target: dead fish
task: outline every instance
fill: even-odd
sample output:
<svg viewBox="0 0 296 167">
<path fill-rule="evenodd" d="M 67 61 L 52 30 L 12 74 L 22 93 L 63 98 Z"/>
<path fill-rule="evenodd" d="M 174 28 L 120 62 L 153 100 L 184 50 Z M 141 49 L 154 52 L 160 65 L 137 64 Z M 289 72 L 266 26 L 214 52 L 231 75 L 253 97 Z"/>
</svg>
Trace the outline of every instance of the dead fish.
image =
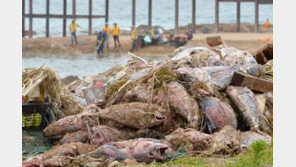
<svg viewBox="0 0 296 167">
<path fill-rule="evenodd" d="M 50 150 L 36 156 L 30 158 L 26 160 L 26 162 L 43 161 L 51 159 L 55 157 L 62 156 L 74 157 L 80 155 L 90 152 L 98 148 L 97 146 L 89 145 L 90 144 L 76 143 L 67 143 L 69 144 L 58 145 L 51 148 Z"/>
<path fill-rule="evenodd" d="M 273 92 L 268 92 L 264 93 L 264 94 L 266 98 L 266 106 L 271 109 L 273 109 Z"/>
<path fill-rule="evenodd" d="M 193 128 L 197 128 L 198 127 L 199 115 L 199 108 L 197 103 L 194 98 L 193 98 L 188 94 L 186 90 L 182 85 L 177 82 L 172 82 L 168 84 L 168 92 L 169 104 L 172 109 L 177 113 L 184 117 L 188 122 L 188 126 Z"/>
<path fill-rule="evenodd" d="M 112 127 L 101 125 L 97 126 L 92 127 L 91 131 L 90 140 L 90 144 L 93 145 L 100 146 L 110 142 L 115 142 L 124 139 L 128 137 L 128 133 L 123 131 L 120 131 Z"/>
<path fill-rule="evenodd" d="M 215 50 L 219 52 L 225 66 L 235 66 L 247 64 L 257 64 L 256 60 L 255 59 L 251 54 L 250 52 L 246 51 L 239 50 L 233 47 L 228 47 L 224 45 L 220 45 L 215 47 Z"/>
<path fill-rule="evenodd" d="M 178 68 L 176 71 L 176 75 L 177 73 L 178 78 L 184 81 L 191 82 L 208 82 L 210 81 L 210 77 L 208 73 L 206 71 L 199 69 L 201 68 L 195 68 L 186 67 L 182 68 Z"/>
<path fill-rule="evenodd" d="M 162 141 L 154 139 L 148 138 L 142 138 L 144 139 L 139 139 L 132 142 L 130 148 L 131 146 L 132 154 L 133 158 L 134 158 L 139 162 L 144 162 L 149 163 L 155 160 L 155 161 L 160 162 L 165 161 L 167 158 L 167 154 L 171 153 L 172 155 L 173 151 L 170 147 L 169 143 Z"/>
<path fill-rule="evenodd" d="M 78 166 L 82 165 L 83 167 L 83 162 L 90 162 L 99 161 L 102 159 L 96 159 L 91 157 L 87 157 L 85 158 L 79 156 L 85 154 L 94 150 L 98 147 L 87 144 L 77 143 L 72 143 L 70 144 L 66 144 L 52 147 L 50 150 L 36 156 L 31 157 L 23 161 L 22 164 L 23 167 L 43 167 L 52 167 L 57 166 L 55 167 L 66 166 Z"/>
<path fill-rule="evenodd" d="M 92 145 L 100 146 L 109 142 L 114 142 L 119 140 L 124 139 L 128 137 L 128 133 L 120 131 L 114 128 L 108 126 L 102 125 L 96 125 L 98 126 L 91 127 L 86 130 L 84 129 L 76 132 L 70 133 L 68 133 L 60 140 L 60 144 L 71 143 L 81 142 L 82 143 L 89 143 Z"/>
<path fill-rule="evenodd" d="M 181 146 L 183 149 L 182 151 L 189 153 L 195 152 L 199 152 L 204 150 L 210 147 L 213 139 L 211 135 L 203 133 L 194 129 L 190 128 L 185 129 L 181 128 L 179 128 L 169 135 L 168 134 L 165 138 L 171 145 L 174 150 L 178 150 Z"/>
<path fill-rule="evenodd" d="M 202 110 L 205 114 L 206 117 L 208 121 L 208 128 L 210 133 L 212 133 L 214 131 L 218 131 L 227 125 L 229 125 L 233 127 L 235 129 L 237 129 L 237 119 L 234 111 L 230 105 L 228 103 L 220 101 L 218 98 L 207 96 L 208 97 L 204 97 L 201 103 Z"/>
<path fill-rule="evenodd" d="M 257 98 L 260 113 L 263 115 L 264 113 L 266 102 L 266 96 L 265 98 L 264 94 L 258 94 L 260 93 L 256 94 L 255 93 L 256 100 Z"/>
<path fill-rule="evenodd" d="M 271 144 L 271 138 L 268 134 L 261 132 L 258 133 L 253 131 L 245 131 L 247 132 L 242 132 L 240 137 L 240 141 L 241 147 L 245 150 L 247 150 L 251 144 L 256 142 L 260 140 L 264 141 L 269 144 Z"/>
<path fill-rule="evenodd" d="M 179 53 L 170 60 L 175 61 L 179 61 L 183 59 L 184 59 L 190 64 L 194 67 L 198 67 L 215 66 L 221 66 L 222 64 L 221 57 L 211 50 L 205 47 L 191 47 L 186 49 L 185 49 Z"/>
<path fill-rule="evenodd" d="M 198 49 L 194 51 L 191 55 L 192 59 L 192 65 L 193 67 L 197 67 L 202 68 L 200 67 L 217 66 L 222 66 L 223 64 L 221 59 L 220 56 L 213 51 L 207 48 L 205 49 Z"/>
<path fill-rule="evenodd" d="M 210 78 L 209 74 L 205 71 L 200 69 L 201 68 L 195 68 L 186 67 L 182 68 L 178 68 L 175 72 L 180 80 L 182 81 L 186 81 L 183 84 L 183 85 L 186 89 L 188 93 L 196 99 L 199 99 L 203 97 L 208 95 L 215 94 L 215 90 L 213 86 L 210 82 Z"/>
<path fill-rule="evenodd" d="M 239 66 L 239 71 L 253 76 L 262 78 L 264 76 L 265 72 L 263 66 L 259 64 L 247 64 Z"/>
<path fill-rule="evenodd" d="M 90 156 L 95 158 L 99 158 L 103 156 L 107 157 L 109 159 L 114 160 L 118 160 L 133 159 L 131 150 L 128 149 L 130 148 L 118 148 L 115 146 L 110 144 L 106 144 L 93 151 L 89 153 L 87 153 L 81 156 Z"/>
<path fill-rule="evenodd" d="M 185 50 L 186 49 L 194 47 L 192 46 L 184 46 L 180 47 L 174 50 L 174 51 L 172 55 L 175 55 Z"/>
<path fill-rule="evenodd" d="M 35 160 L 27 162 L 25 161 L 22 162 L 22 167 L 50 167 L 48 166 L 52 167 L 69 166 L 71 162 L 72 160 L 73 162 L 73 158 L 68 156 L 57 156 L 50 159 L 42 160 Z"/>
<path fill-rule="evenodd" d="M 49 139 L 57 139 L 61 138 L 67 133 L 75 132 L 82 129 L 86 129 L 88 125 L 89 126 L 97 125 L 97 118 L 95 115 L 95 113 L 83 112 L 83 113 L 71 116 L 68 116 L 61 119 L 57 121 L 55 121 L 48 125 L 44 130 L 44 136 L 48 138 Z"/>
<path fill-rule="evenodd" d="M 151 91 L 148 90 L 152 90 L 152 85 L 147 83 L 145 84 L 138 84 L 134 87 L 130 89 L 130 90 L 126 92 L 122 99 L 122 101 L 127 102 L 140 102 L 147 103 L 151 98 Z"/>
<path fill-rule="evenodd" d="M 152 94 L 152 84 L 149 80 L 148 83 L 143 84 L 139 84 L 132 88 L 123 96 L 122 101 L 127 102 L 137 102 L 150 103 L 148 102 L 152 101 L 152 103 L 157 105 L 161 107 L 162 109 L 166 110 L 167 108 L 167 100 L 165 92 L 161 91 L 157 91 L 153 90 L 153 97 Z M 152 95 L 152 99 L 151 97 Z"/>
<path fill-rule="evenodd" d="M 115 105 L 105 109 L 106 110 L 101 110 L 95 113 L 91 113 L 87 112 L 73 116 L 69 116 L 62 119 L 54 122 L 47 126 L 44 130 L 44 134 L 47 138 L 52 139 L 56 139 L 61 138 L 67 133 L 75 132 L 83 129 L 87 129 L 88 125 L 90 127 L 98 124 L 98 120 L 103 119 L 112 122 L 112 121 L 131 128 L 139 129 L 153 127 L 157 126 L 162 124 L 164 120 L 163 111 L 161 111 L 157 105 L 142 103 L 127 103 L 125 104 L 121 104 Z"/>
<path fill-rule="evenodd" d="M 209 150 L 211 153 L 216 154 L 220 154 L 224 155 L 231 154 L 239 154 L 242 150 L 241 146 L 240 145 L 240 132 L 234 129 L 234 128 L 230 126 L 226 126 L 218 132 L 216 132 L 213 134 L 212 135 L 213 139 L 213 143 Z"/>
<path fill-rule="evenodd" d="M 245 87 L 233 86 L 229 86 L 226 91 L 231 100 L 238 109 L 239 110 L 241 114 L 247 122 L 249 126 L 253 130 L 259 130 L 260 125 L 260 121 L 261 115 L 259 105 L 257 100 L 253 92 L 249 89 Z"/>
<path fill-rule="evenodd" d="M 89 135 L 88 131 L 84 129 L 85 130 L 80 130 L 76 132 L 68 133 L 61 139 L 59 143 L 62 145 L 62 144 L 71 143 L 79 143 L 77 142 L 85 143 L 89 141 Z"/>
<path fill-rule="evenodd" d="M 162 124 L 164 120 L 164 114 L 163 116 L 164 111 L 161 111 L 157 105 L 137 102 L 134 102 L 130 103 L 125 103 L 111 106 L 111 107 L 105 109 L 100 112 L 98 112 L 98 116 L 101 118 L 114 121 L 131 128 L 139 129 L 146 128 L 154 127 Z"/>
<path fill-rule="evenodd" d="M 155 160 L 156 161 L 165 161 L 167 158 L 167 154 L 169 153 L 173 153 L 173 151 L 170 147 L 169 144 L 163 141 L 158 140 L 149 138 L 140 138 L 138 139 L 121 142 L 113 142 L 106 144 L 91 152 L 83 155 L 81 156 L 91 156 L 97 158 L 102 156 L 106 156 L 107 158 L 116 160 L 135 159 L 139 162 L 144 162 L 149 163 Z"/>
<path fill-rule="evenodd" d="M 210 83 L 215 86 L 219 89 L 224 89 L 228 86 L 230 85 L 234 72 L 238 70 L 234 67 L 228 66 L 216 66 L 214 67 L 204 67 L 200 69 L 206 72 L 207 72 L 210 77 L 209 78 Z"/>
</svg>

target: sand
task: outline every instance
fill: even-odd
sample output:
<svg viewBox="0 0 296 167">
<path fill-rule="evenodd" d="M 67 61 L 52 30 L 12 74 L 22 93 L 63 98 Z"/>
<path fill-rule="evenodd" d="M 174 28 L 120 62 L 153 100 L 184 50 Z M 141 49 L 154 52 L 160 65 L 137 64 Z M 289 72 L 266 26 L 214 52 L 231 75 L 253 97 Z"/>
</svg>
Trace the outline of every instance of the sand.
<svg viewBox="0 0 296 167">
<path fill-rule="evenodd" d="M 90 36 L 79 36 L 77 40 L 81 43 L 73 46 L 71 43 L 70 37 L 63 37 L 41 38 L 22 38 L 22 48 L 23 54 L 65 54 L 70 55 L 91 54 L 96 55 L 96 35 Z M 220 35 L 225 42 L 231 46 L 239 49 L 246 50 L 253 52 L 267 43 L 272 43 L 273 39 L 273 33 L 215 33 L 207 34 L 195 33 L 193 39 L 189 41 L 186 45 L 191 46 L 207 46 L 206 41 L 206 37 Z M 152 46 L 141 48 L 133 54 L 141 56 L 152 56 L 150 57 L 158 56 L 169 55 L 176 49 L 167 45 L 165 46 Z M 106 54 L 126 54 L 131 48 L 131 37 L 128 35 L 121 35 L 120 38 L 121 45 L 122 45 L 120 49 L 114 49 L 114 45 L 113 40 L 109 41 L 110 49 L 104 49 Z M 270 37 L 270 42 L 265 40 Z M 257 39 L 260 38 L 260 41 Z"/>
</svg>

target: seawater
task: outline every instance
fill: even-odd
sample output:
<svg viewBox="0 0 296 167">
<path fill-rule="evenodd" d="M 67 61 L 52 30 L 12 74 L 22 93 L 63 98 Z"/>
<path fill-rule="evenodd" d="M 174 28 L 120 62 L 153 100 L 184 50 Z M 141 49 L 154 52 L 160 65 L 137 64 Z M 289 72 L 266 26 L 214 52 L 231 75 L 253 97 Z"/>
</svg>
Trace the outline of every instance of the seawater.
<svg viewBox="0 0 296 167">
<path fill-rule="evenodd" d="M 152 25 L 159 25 L 167 29 L 170 28 L 174 28 L 175 8 L 175 0 L 152 0 Z M 117 22 L 121 29 L 130 29 L 132 22 L 131 16 L 132 0 L 109 0 L 109 22 L 112 27 L 113 22 Z M 196 0 L 196 24 L 214 24 L 215 20 L 215 0 Z M 232 2 L 224 2 L 220 4 L 219 12 L 220 10 L 219 21 L 221 23 L 236 23 L 236 3 Z M 179 25 L 184 26 L 192 22 L 192 0 L 179 0 Z M 136 0 L 136 26 L 141 25 L 148 25 L 148 0 Z M 241 5 L 241 22 L 251 23 L 254 24 L 255 18 L 255 4 L 252 2 L 243 2 Z M 259 5 L 259 24 L 264 24 L 265 20 L 268 19 L 273 23 L 273 5 Z M 50 36 L 62 36 L 62 27 L 63 23 L 62 19 L 50 19 Z M 36 37 L 45 37 L 45 19 L 37 19 L 33 19 L 33 31 L 37 32 Z M 63 0 L 50 0 L 50 14 L 63 14 Z M 46 0 L 33 0 L 33 14 L 45 14 L 46 10 Z M 93 15 L 105 15 L 105 0 L 93 0 Z M 88 0 L 76 0 L 76 14 L 88 14 Z M 88 31 L 88 19 L 76 19 L 79 26 L 77 35 L 86 35 Z M 92 28 L 93 32 L 101 30 L 104 25 L 105 19 L 93 19 Z M 72 15 L 72 0 L 67 0 L 67 14 Z M 24 13 L 29 13 L 29 0 L 25 0 L 26 9 Z M 29 23 L 29 19 L 25 18 L 25 27 L 28 31 Z M 69 25 L 72 19 L 67 19 L 67 25 Z M 67 26 L 67 36 L 71 35 Z"/>
<path fill-rule="evenodd" d="M 81 80 L 84 76 L 88 75 L 101 73 L 118 64 L 124 66 L 131 57 L 131 56 L 127 55 L 123 55 L 119 56 L 112 55 L 104 57 L 99 58 L 95 55 L 23 55 L 22 60 L 22 67 L 24 68 L 39 67 L 44 64 L 52 69 L 57 73 L 59 77 L 63 78 L 71 75 L 78 76 Z"/>
</svg>

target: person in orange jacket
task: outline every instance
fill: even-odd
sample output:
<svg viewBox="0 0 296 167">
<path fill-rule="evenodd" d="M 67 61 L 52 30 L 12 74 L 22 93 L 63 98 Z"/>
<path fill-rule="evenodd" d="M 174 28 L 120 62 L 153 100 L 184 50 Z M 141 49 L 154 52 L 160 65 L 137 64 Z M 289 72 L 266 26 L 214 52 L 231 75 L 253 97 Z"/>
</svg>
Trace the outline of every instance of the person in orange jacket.
<svg viewBox="0 0 296 167">
<path fill-rule="evenodd" d="M 114 27 L 112 29 L 112 34 L 114 39 L 115 49 L 117 46 L 117 42 L 119 47 L 120 47 L 119 37 L 120 33 L 120 29 L 117 25 L 117 23 L 114 23 Z"/>
<path fill-rule="evenodd" d="M 270 27 L 270 23 L 268 19 L 267 19 L 264 26 L 266 27 L 264 28 L 269 28 Z"/>
</svg>

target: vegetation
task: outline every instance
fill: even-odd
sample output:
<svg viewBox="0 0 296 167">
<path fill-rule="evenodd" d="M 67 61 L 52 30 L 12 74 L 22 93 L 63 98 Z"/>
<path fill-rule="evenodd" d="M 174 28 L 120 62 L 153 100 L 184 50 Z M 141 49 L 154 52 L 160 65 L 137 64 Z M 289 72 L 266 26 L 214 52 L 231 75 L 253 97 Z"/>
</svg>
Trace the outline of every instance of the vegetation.
<svg viewBox="0 0 296 167">
<path fill-rule="evenodd" d="M 165 163 L 165 165 L 172 166 L 180 166 L 178 165 L 185 166 L 197 166 L 204 167 L 208 166 L 203 159 L 192 157 L 182 157 L 182 158 L 170 161 Z"/>
<path fill-rule="evenodd" d="M 113 94 L 117 92 L 120 87 L 124 85 L 127 81 L 128 80 L 123 79 L 121 80 L 120 80 L 117 82 L 113 84 L 108 87 L 107 91 L 106 95 L 107 93 L 107 97 L 111 97 Z"/>
<path fill-rule="evenodd" d="M 265 142 L 263 141 L 259 141 L 257 142 L 252 144 L 250 150 L 249 150 L 245 153 L 241 154 L 237 156 L 228 163 L 224 165 L 226 166 L 229 167 L 258 167 L 270 165 L 274 164 L 273 163 L 273 147 Z"/>
<path fill-rule="evenodd" d="M 242 153 L 232 158 L 224 158 L 202 157 L 198 156 L 196 157 L 182 156 L 172 160 L 163 164 L 154 162 L 148 165 L 149 167 L 168 166 L 190 166 L 211 167 L 217 166 L 228 167 L 262 167 L 270 165 L 274 164 L 273 163 L 273 147 L 265 142 L 263 141 L 259 141 L 251 145 L 249 150 L 244 153 Z"/>
<path fill-rule="evenodd" d="M 159 90 L 162 90 L 164 93 L 166 88 L 165 83 L 169 83 L 173 81 L 177 81 L 177 77 L 173 74 L 169 68 L 165 68 L 163 69 L 162 69 L 155 73 L 155 81 L 154 79 L 155 83 L 154 87 L 155 89 L 155 93 L 157 94 Z"/>
</svg>

